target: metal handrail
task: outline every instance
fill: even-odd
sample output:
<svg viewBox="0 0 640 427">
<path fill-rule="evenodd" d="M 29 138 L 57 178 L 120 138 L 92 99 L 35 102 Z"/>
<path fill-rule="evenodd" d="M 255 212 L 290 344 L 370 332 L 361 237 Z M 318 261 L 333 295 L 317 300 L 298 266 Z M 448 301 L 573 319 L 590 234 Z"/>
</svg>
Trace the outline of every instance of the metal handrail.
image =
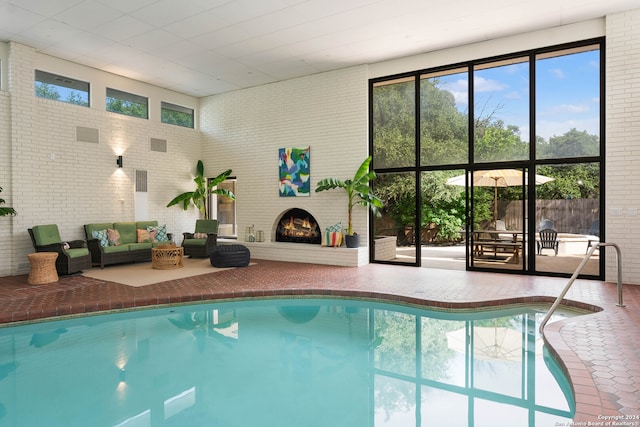
<svg viewBox="0 0 640 427">
<path fill-rule="evenodd" d="M 598 242 L 593 245 L 588 252 L 571 277 L 569 281 L 561 293 L 554 302 L 539 326 L 539 331 L 542 332 L 546 324 L 559 305 L 570 288 L 596 249 L 598 249 L 603 246 L 611 246 L 616 249 L 617 259 L 617 284 L 618 302 L 616 305 L 619 307 L 624 307 L 622 293 L 622 276 L 621 253 L 619 246 L 614 243 L 610 243 Z"/>
</svg>

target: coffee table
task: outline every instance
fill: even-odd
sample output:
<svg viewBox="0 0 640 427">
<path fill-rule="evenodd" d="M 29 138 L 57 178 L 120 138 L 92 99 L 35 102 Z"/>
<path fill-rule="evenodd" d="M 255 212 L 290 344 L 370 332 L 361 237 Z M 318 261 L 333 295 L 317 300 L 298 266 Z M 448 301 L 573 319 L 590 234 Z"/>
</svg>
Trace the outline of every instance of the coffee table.
<svg viewBox="0 0 640 427">
<path fill-rule="evenodd" d="M 182 268 L 184 266 L 183 262 L 184 258 L 184 248 L 173 245 L 168 245 L 164 246 L 160 246 L 152 249 L 152 268 L 155 269 L 165 270 Z"/>
</svg>

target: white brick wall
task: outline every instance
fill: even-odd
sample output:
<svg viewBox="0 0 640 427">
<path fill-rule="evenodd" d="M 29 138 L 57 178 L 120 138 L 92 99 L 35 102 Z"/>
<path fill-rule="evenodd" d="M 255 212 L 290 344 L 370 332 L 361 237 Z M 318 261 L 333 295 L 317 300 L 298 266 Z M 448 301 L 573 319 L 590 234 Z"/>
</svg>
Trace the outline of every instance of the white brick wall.
<svg viewBox="0 0 640 427">
<path fill-rule="evenodd" d="M 0 161 L 11 166 L 0 173 L 1 185 L 13 193 L 13 206 L 20 214 L 11 220 L 12 251 L 9 263 L 1 263 L 0 275 L 17 274 L 28 271 L 27 254 L 34 251 L 26 229 L 37 224 L 57 223 L 64 240 L 84 238 L 83 224 L 94 222 L 124 221 L 156 219 L 176 235 L 193 229 L 197 213 L 193 208 L 186 214 L 178 207 L 166 208 L 166 204 L 178 193 L 193 189 L 192 180 L 201 149 L 199 131 L 160 123 L 157 115 L 147 120 L 106 112 L 104 103 L 96 103 L 90 108 L 35 97 L 33 77 L 35 68 L 63 74 L 67 70 L 57 71 L 55 62 L 38 55 L 30 48 L 17 44 L 10 44 L 10 121 L 6 119 L 2 123 L 11 123 L 10 150 L 2 150 Z M 148 170 L 148 218 L 135 218 L 135 169 Z M 137 93 L 149 96 L 150 105 L 159 104 L 161 100 L 173 101 L 172 93 L 138 83 Z M 76 142 L 76 126 L 81 126 L 99 129 L 99 143 Z M 116 87 L 122 82 L 104 72 L 100 79 L 90 79 L 88 75 L 97 71 L 76 66 L 74 77 L 85 72 L 89 81 L 105 81 Z M 167 139 L 167 153 L 150 152 L 151 137 Z M 9 104 L 4 95 L 0 101 L 0 112 L 5 115 Z M 124 155 L 124 169 L 118 169 L 116 165 L 117 152 Z M 105 86 L 98 83 L 92 89 L 92 93 L 106 90 Z M 2 218 L 0 233 L 7 233 L 7 221 Z M 12 170 L 11 180 L 7 183 L 5 170 Z M 0 147 L 5 147 L 4 134 L 0 133 Z M 8 163 L 2 157 L 9 153 L 12 157 Z"/>
<path fill-rule="evenodd" d="M 13 207 L 13 192 L 11 182 L 11 135 L 9 126 L 0 126 L 0 186 L 3 190 L 0 196 L 7 203 L 0 206 L 9 207 Z M 0 242 L 4 242 L 0 247 L 0 276 L 6 276 L 11 274 L 11 268 L 13 264 L 13 253 L 12 249 L 13 245 L 12 224 L 14 220 L 12 216 L 0 217 Z M 9 123 L 10 119 L 10 98 L 8 92 L 4 91 L 0 91 L 0 123 Z"/>
<path fill-rule="evenodd" d="M 622 253 L 623 279 L 625 283 L 640 284 L 640 219 L 639 215 L 640 205 L 640 126 L 640 9 L 609 15 L 606 20 L 606 76 L 606 204 L 607 208 L 606 241 L 619 244 Z M 616 280 L 617 266 L 615 259 L 615 253 L 612 249 L 607 259 L 606 280 Z"/>
<path fill-rule="evenodd" d="M 366 66 L 361 66 L 257 87 L 231 93 L 201 99 L 201 129 L 203 133 L 203 158 L 207 167 L 218 173 L 230 167 L 238 180 L 237 190 L 238 234 L 243 239 L 246 226 L 254 225 L 256 230 L 264 230 L 267 242 L 273 237 L 275 222 L 287 209 L 298 207 L 310 211 L 323 229 L 338 222 L 347 223 L 347 201 L 345 193 L 341 190 L 319 193 L 312 192 L 319 180 L 326 177 L 351 178 L 368 153 L 367 81 Z M 310 166 L 312 194 L 308 197 L 278 197 L 278 149 L 286 147 L 303 147 L 310 146 Z M 367 245 L 367 211 L 358 207 L 354 212 L 354 229 L 362 236 L 360 245 Z"/>
</svg>

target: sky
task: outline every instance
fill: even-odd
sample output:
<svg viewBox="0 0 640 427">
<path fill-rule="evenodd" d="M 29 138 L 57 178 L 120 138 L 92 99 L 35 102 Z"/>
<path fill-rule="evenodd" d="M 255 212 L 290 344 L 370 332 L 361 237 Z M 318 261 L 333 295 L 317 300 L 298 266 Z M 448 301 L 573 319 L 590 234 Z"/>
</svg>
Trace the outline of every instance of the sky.
<svg viewBox="0 0 640 427">
<path fill-rule="evenodd" d="M 550 137 L 562 135 L 573 128 L 599 136 L 600 99 L 599 92 L 599 50 L 590 51 L 536 60 L 536 134 L 548 140 Z M 522 62 L 475 71 L 474 85 L 475 109 L 476 117 L 493 113 L 495 117 L 503 119 L 506 125 L 515 125 L 519 127 L 521 138 L 527 141 L 529 130 L 529 63 Z M 449 91 L 454 95 L 458 109 L 464 112 L 468 111 L 468 99 L 467 90 L 468 78 L 465 73 L 439 77 L 441 88 Z"/>
</svg>

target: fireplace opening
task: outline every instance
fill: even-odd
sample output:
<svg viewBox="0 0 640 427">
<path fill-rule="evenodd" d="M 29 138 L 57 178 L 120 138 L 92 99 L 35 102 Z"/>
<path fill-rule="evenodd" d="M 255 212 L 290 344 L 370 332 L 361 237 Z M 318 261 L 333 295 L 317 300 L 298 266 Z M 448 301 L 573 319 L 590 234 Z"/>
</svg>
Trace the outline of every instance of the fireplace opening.
<svg viewBox="0 0 640 427">
<path fill-rule="evenodd" d="M 276 228 L 276 241 L 282 242 L 321 244 L 321 234 L 318 223 L 312 215 L 304 209 L 294 208 L 285 212 L 281 217 Z"/>
</svg>

